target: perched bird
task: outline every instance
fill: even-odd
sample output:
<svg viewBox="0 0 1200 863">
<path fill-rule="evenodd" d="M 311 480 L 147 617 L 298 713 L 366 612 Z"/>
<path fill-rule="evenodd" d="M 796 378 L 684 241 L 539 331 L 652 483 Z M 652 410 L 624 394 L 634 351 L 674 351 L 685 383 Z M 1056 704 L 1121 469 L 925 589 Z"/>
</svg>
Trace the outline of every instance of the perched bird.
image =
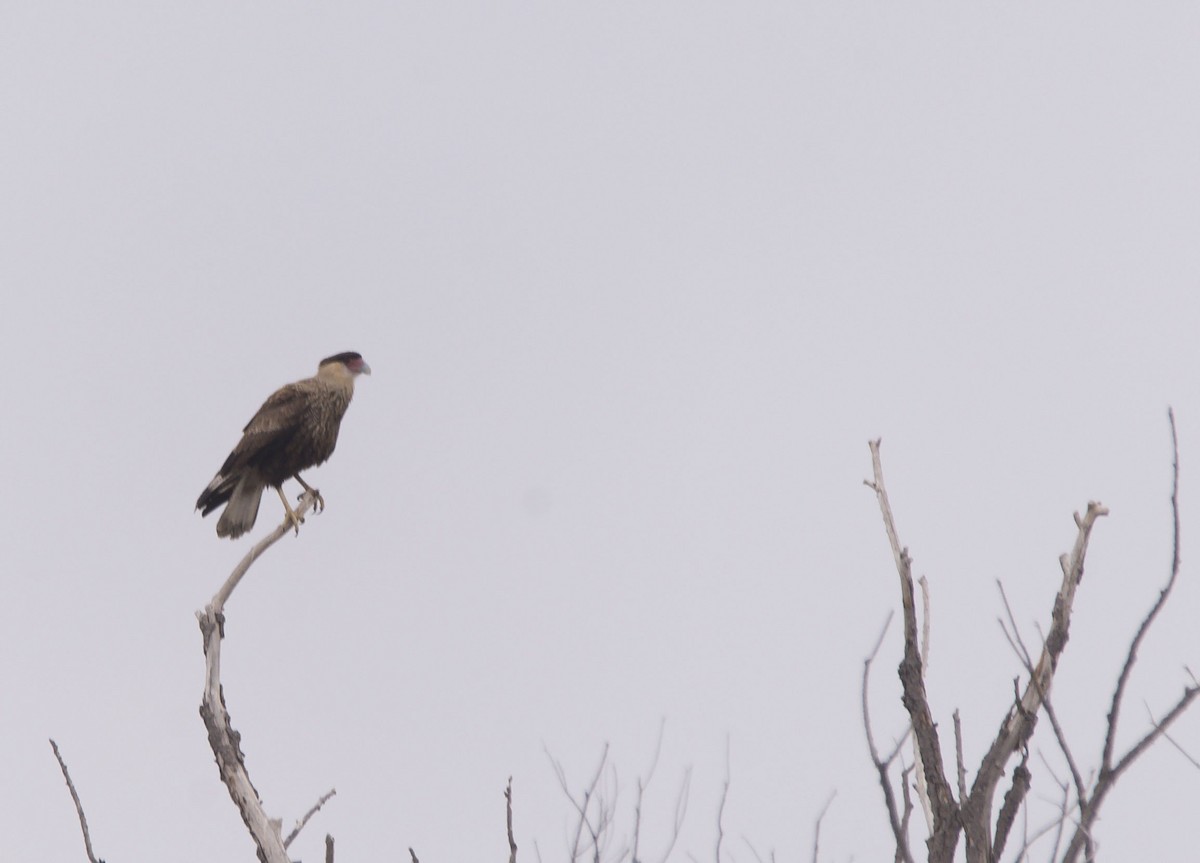
<svg viewBox="0 0 1200 863">
<path fill-rule="evenodd" d="M 370 368 L 358 352 L 343 352 L 322 360 L 315 376 L 282 387 L 269 397 L 245 427 L 243 436 L 214 478 L 200 495 L 196 505 L 204 517 L 223 504 L 227 504 L 216 526 L 217 536 L 236 539 L 251 529 L 255 523 L 263 489 L 270 485 L 278 491 L 289 520 L 298 533 L 301 520 L 289 504 L 281 486 L 289 478 L 295 478 L 306 491 L 315 495 L 318 509 L 324 509 L 324 498 L 300 477 L 299 472 L 325 462 L 334 451 L 341 422 L 353 395 L 355 379 L 361 374 L 371 374 Z"/>
</svg>

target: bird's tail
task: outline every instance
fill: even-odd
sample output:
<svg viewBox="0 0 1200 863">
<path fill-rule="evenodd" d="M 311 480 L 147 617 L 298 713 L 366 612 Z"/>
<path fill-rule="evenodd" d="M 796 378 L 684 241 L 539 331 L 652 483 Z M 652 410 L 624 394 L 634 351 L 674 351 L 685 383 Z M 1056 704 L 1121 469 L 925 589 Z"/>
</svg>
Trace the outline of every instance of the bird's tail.
<svg viewBox="0 0 1200 863">
<path fill-rule="evenodd" d="M 242 476 L 232 490 L 225 508 L 216 526 L 217 536 L 236 539 L 253 528 L 256 520 L 264 484 L 260 479 L 248 474 Z"/>
</svg>

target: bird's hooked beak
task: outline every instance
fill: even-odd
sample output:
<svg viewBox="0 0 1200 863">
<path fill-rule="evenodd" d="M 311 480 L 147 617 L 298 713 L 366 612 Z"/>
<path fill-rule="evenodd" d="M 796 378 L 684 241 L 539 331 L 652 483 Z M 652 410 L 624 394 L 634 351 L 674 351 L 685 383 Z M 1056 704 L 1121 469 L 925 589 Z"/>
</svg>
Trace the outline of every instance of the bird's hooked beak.
<svg viewBox="0 0 1200 863">
<path fill-rule="evenodd" d="M 359 374 L 371 375 L 371 369 L 369 365 L 364 361 L 363 361 L 359 370 Z"/>
</svg>

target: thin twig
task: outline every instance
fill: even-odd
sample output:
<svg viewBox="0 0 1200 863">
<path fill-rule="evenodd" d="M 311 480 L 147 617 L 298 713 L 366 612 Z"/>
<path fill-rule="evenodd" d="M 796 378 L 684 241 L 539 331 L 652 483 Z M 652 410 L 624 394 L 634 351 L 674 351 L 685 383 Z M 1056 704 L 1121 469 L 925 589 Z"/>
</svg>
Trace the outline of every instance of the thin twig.
<svg viewBox="0 0 1200 863">
<path fill-rule="evenodd" d="M 1078 802 L 1081 808 L 1088 806 L 1088 797 L 1087 788 L 1072 752 L 1067 742 L 1065 734 L 1048 693 L 1043 693 L 1043 709 L 1050 722 L 1054 735 L 1070 771 L 1075 788 Z"/>
<path fill-rule="evenodd" d="M 715 863 L 721 863 L 721 849 L 724 836 L 723 815 L 728 796 L 731 781 L 730 760 L 730 739 L 727 735 L 726 744 L 726 773 L 717 813 L 717 834 L 715 848 Z"/>
<path fill-rule="evenodd" d="M 330 799 L 336 795 L 336 789 L 332 789 L 320 797 L 314 806 L 310 808 L 300 820 L 298 820 L 295 826 L 289 835 L 285 838 L 283 843 L 285 848 L 289 847 L 307 823 L 323 806 Z"/>
<path fill-rule="evenodd" d="M 815 821 L 814 830 L 812 858 L 812 863 L 819 863 L 819 851 L 820 833 L 822 822 L 834 799 L 837 793 L 835 789 L 826 800 Z"/>
<path fill-rule="evenodd" d="M 1172 489 L 1170 499 L 1172 518 L 1172 550 L 1170 574 L 1156 601 L 1141 622 L 1132 640 L 1113 695 L 1098 775 L 1091 792 L 1091 798 L 1085 806 L 1081 801 L 1080 820 L 1063 857 L 1064 863 L 1074 863 L 1082 852 L 1089 861 L 1095 856 L 1092 829 L 1103 801 L 1121 774 L 1143 754 L 1191 704 L 1200 693 L 1200 683 L 1187 687 L 1175 705 L 1130 749 L 1114 763 L 1113 753 L 1119 717 L 1126 686 L 1137 657 L 1138 648 L 1166 603 L 1179 577 L 1181 535 L 1179 501 L 1179 460 L 1177 432 L 1173 410 L 1169 408 L 1168 413 L 1172 450 Z"/>
<path fill-rule="evenodd" d="M 598 805 L 597 823 L 594 828 L 587 814 L 607 762 L 609 745 L 605 743 L 593 777 L 583 793 L 581 801 L 577 801 L 570 791 L 565 772 L 560 762 L 551 755 L 548 749 L 543 748 L 554 769 L 561 789 L 579 815 L 571 848 L 571 861 L 577 860 L 580 855 L 580 842 L 585 828 L 593 842 L 593 859 L 598 861 L 600 853 L 600 837 L 608 825 L 610 815 L 604 811 L 604 800 L 599 800 Z"/>
<path fill-rule="evenodd" d="M 680 790 L 676 797 L 676 801 L 673 816 L 671 837 L 659 860 L 659 863 L 666 863 L 672 851 L 678 840 L 686 814 L 690 793 L 691 768 L 687 767 L 681 781 Z M 640 863 L 640 861 L 634 861 L 634 863 Z"/>
<path fill-rule="evenodd" d="M 66 764 L 55 741 L 49 739 L 54 754 L 58 762 L 76 809 L 85 845 L 85 849 L 89 863 L 104 863 L 95 857 L 91 842 L 89 830 L 81 801 L 71 778 Z"/>
<path fill-rule="evenodd" d="M 1178 500 L 1179 466 L 1177 434 L 1173 410 L 1169 408 L 1168 414 L 1173 456 L 1173 481 L 1170 501 L 1173 521 L 1173 545 L 1170 575 L 1158 598 L 1142 621 L 1130 644 L 1125 662 L 1119 675 L 1108 717 L 1108 726 L 1100 767 L 1102 774 L 1111 768 L 1119 715 L 1126 686 L 1137 658 L 1139 647 L 1167 600 L 1178 577 L 1180 566 L 1180 522 Z"/>
<path fill-rule="evenodd" d="M 334 863 L 334 837 L 330 834 L 326 834 L 325 839 L 325 863 Z"/>
<path fill-rule="evenodd" d="M 1011 636 L 1003 621 L 999 620 L 1003 632 L 1028 673 L 1032 674 L 1034 669 L 1031 656 L 1022 638 L 1017 624 L 1002 581 L 997 578 L 996 583 L 999 590 L 1011 630 Z"/>
<path fill-rule="evenodd" d="M 871 726 L 868 696 L 870 668 L 880 649 L 892 617 L 890 611 L 871 651 L 864 661 L 861 692 L 863 723 L 870 756 L 879 778 L 890 823 L 896 845 L 896 859 L 905 863 L 914 863 L 907 841 L 907 818 L 902 819 L 897 807 L 894 790 L 889 777 L 889 768 L 911 731 L 911 726 L 886 760 L 881 758 L 875 743 Z M 902 773 L 901 780 L 905 803 L 909 803 L 906 780 Z"/>
<path fill-rule="evenodd" d="M 636 781 L 637 789 L 634 810 L 634 822 L 632 839 L 631 858 L 632 863 L 639 863 L 640 859 L 639 854 L 640 837 L 642 817 L 642 806 L 644 794 L 652 780 L 657 766 L 661 751 L 665 728 L 665 716 L 659 720 L 660 722 L 654 753 L 645 779 L 639 776 Z"/>
<path fill-rule="evenodd" d="M 1169 734 L 1164 731 L 1162 736 L 1166 740 L 1189 762 L 1196 768 L 1200 768 L 1200 761 L 1192 755 L 1177 741 Z M 1156 718 L 1148 704 L 1144 704 L 1152 725 L 1156 722 Z"/>
</svg>

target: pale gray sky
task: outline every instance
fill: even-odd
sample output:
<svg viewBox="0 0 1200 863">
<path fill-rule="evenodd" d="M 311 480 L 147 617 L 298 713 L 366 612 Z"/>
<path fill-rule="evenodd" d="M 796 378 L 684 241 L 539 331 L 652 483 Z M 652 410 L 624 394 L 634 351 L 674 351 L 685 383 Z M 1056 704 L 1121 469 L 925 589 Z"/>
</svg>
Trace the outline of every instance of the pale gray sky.
<svg viewBox="0 0 1200 863">
<path fill-rule="evenodd" d="M 1122 648 L 1168 572 L 1170 459 L 1165 407 L 1174 404 L 1181 428 L 1185 549 L 1198 534 L 1191 490 L 1199 482 L 1200 180 L 1200 12 L 1187 6 L 610 3 L 66 4 L 52 1 L 0 9 L 0 339 L 9 376 L 0 434 L 0 628 L 4 857 L 22 861 L 80 860 L 78 824 L 45 738 L 61 744 L 85 803 L 98 853 L 112 861 L 253 859 L 253 848 L 216 772 L 197 711 L 204 671 L 195 617 L 251 542 L 223 543 L 191 507 L 262 398 L 336 351 L 360 350 L 376 372 L 361 382 L 332 462 L 311 474 L 329 507 L 260 562 L 229 604 L 224 678 L 231 711 L 268 810 L 290 824 L 330 785 L 340 792 L 292 851 L 311 862 L 332 831 L 340 860 L 403 859 L 410 844 L 427 863 L 504 858 L 502 786 L 513 775 L 521 859 L 563 860 L 569 813 L 542 748 L 555 752 L 578 785 L 609 741 L 624 825 L 665 716 L 665 747 L 650 799 L 652 853 L 684 768 L 693 767 L 691 807 L 676 859 L 710 860 L 728 736 L 733 780 L 724 820 L 734 861 L 774 848 L 780 861 L 808 858 L 813 817 L 836 787 L 822 836 L 827 861 L 884 859 L 890 839 L 858 718 L 860 664 L 897 597 L 893 567 L 870 491 L 867 440 L 879 435 L 900 530 L 934 593 L 933 704 L 943 728 L 960 707 L 973 764 L 995 731 L 1019 669 L 996 624 L 1002 578 L 1023 624 L 1045 623 L 1077 509 L 1098 498 L 1113 510 L 1097 531 L 1056 696 L 1084 766 L 1093 766 Z M 1097 835 L 1107 860 L 1191 860 L 1200 773 L 1165 746 L 1140 763 L 1108 803 Z M 1122 739 L 1130 742 L 1179 692 L 1200 656 L 1194 625 L 1200 590 L 1186 568 L 1176 599 L 1142 653 Z M 876 732 L 884 741 L 904 729 L 893 675 L 900 640 L 894 627 L 875 677 Z M 1031 797 L 1033 826 L 1051 817 L 1057 791 L 1042 772 Z M 1200 716 L 1188 717 L 1176 736 L 1200 750 Z M 255 538 L 278 521 L 279 502 L 268 494 Z"/>
</svg>

